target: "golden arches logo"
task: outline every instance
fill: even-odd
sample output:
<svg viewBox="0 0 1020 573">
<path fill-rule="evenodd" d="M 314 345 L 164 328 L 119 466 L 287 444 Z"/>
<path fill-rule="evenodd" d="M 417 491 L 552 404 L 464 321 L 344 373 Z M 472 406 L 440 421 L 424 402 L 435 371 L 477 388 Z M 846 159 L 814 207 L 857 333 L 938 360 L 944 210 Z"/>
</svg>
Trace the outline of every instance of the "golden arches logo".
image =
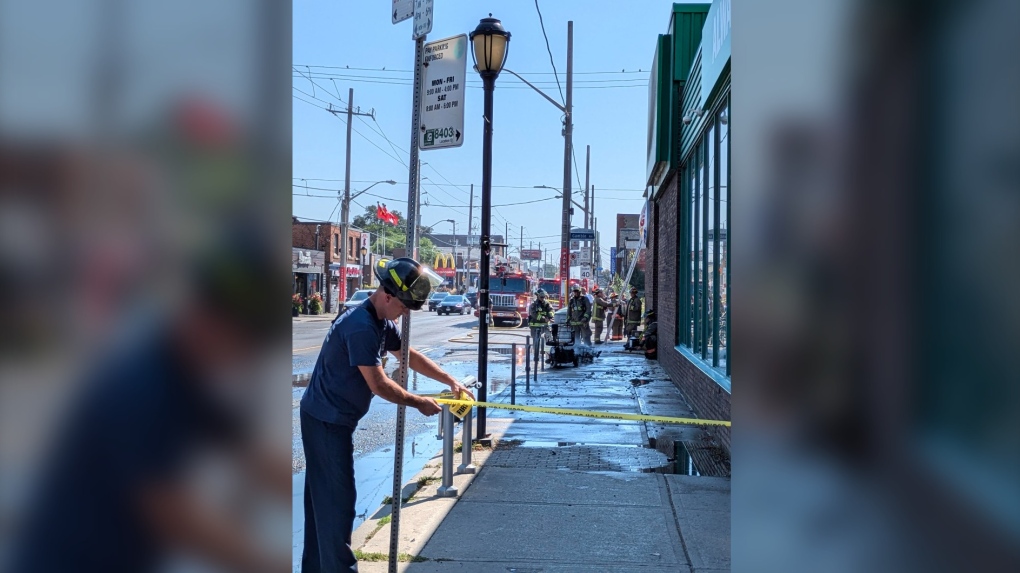
<svg viewBox="0 0 1020 573">
<path fill-rule="evenodd" d="M 438 269 L 456 269 L 456 260 L 454 254 L 438 253 L 435 258 L 433 268 Z"/>
</svg>

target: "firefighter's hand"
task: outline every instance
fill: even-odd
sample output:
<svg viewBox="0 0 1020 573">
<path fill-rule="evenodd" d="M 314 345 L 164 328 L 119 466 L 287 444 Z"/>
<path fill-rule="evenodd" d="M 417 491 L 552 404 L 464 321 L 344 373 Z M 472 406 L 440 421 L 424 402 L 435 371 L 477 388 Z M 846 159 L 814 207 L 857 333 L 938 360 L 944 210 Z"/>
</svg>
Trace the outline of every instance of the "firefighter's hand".
<svg viewBox="0 0 1020 573">
<path fill-rule="evenodd" d="M 416 406 L 419 412 L 426 416 L 431 416 L 442 412 L 441 407 L 435 399 L 430 397 L 420 397 L 421 401 Z"/>
<path fill-rule="evenodd" d="M 473 401 L 475 398 L 472 392 L 466 387 L 458 383 L 456 383 L 450 386 L 452 392 L 457 399 L 467 399 L 462 397 L 462 393 L 466 393 Z"/>
</svg>

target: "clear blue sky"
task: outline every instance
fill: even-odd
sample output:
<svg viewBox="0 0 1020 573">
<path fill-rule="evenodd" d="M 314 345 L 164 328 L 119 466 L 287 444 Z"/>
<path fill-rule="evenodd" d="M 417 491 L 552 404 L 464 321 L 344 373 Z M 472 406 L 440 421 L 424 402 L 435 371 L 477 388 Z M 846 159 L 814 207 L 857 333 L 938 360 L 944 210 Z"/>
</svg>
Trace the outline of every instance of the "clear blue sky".
<svg viewBox="0 0 1020 573">
<path fill-rule="evenodd" d="M 355 201 L 366 206 L 379 201 L 406 213 L 414 43 L 411 39 L 411 20 L 392 25 L 389 1 L 361 2 L 299 0 L 294 3 L 293 36 L 293 136 L 294 216 L 337 221 L 339 213 L 335 190 L 344 188 L 346 124 L 322 109 L 327 102 L 344 109 L 349 87 L 354 87 L 354 105 L 375 110 L 375 118 L 355 118 L 352 145 L 352 193 L 378 180 L 395 179 L 399 185 L 378 185 Z M 640 212 L 645 178 L 648 105 L 647 83 L 657 34 L 667 32 L 672 1 L 538 1 L 561 86 L 565 89 L 567 20 L 574 21 L 574 146 L 577 163 L 572 185 L 576 193 L 584 187 L 586 145 L 591 145 L 591 176 L 605 260 L 615 235 L 615 214 Z M 525 249 L 540 242 L 558 256 L 562 204 L 550 190 L 532 188 L 536 185 L 562 187 L 563 151 L 560 110 L 506 72 L 497 79 L 494 101 L 493 176 L 492 204 L 497 205 L 540 199 L 548 201 L 493 208 L 493 234 L 502 234 L 508 221 L 513 245 L 518 242 L 523 225 Z M 459 148 L 421 152 L 424 200 L 421 223 L 431 225 L 443 219 L 456 218 L 458 234 L 466 233 L 469 185 L 475 183 L 475 230 L 479 224 L 483 92 L 469 56 L 464 144 Z M 561 102 L 534 1 L 480 3 L 476 0 L 436 0 L 431 41 L 471 31 L 491 11 L 512 35 L 506 65 Z M 435 224 L 436 232 L 450 233 L 450 223 Z M 572 224 L 581 226 L 583 214 L 576 208 Z M 352 217 L 363 209 L 352 205 Z M 327 197 L 304 197 L 306 184 L 309 194 Z M 316 86 L 303 75 L 310 72 Z M 583 205 L 583 194 L 573 198 Z"/>
</svg>

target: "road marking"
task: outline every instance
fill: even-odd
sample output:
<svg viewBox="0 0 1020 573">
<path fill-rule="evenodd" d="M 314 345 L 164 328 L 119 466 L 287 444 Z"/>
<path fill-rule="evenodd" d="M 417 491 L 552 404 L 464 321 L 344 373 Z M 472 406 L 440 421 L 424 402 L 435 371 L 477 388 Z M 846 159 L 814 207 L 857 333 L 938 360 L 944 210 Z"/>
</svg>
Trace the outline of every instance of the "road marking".
<svg viewBox="0 0 1020 573">
<path fill-rule="evenodd" d="M 321 348 L 321 345 L 315 345 L 317 346 L 312 346 L 304 348 L 297 349 L 293 349 L 292 352 L 294 353 L 313 349 L 320 348 Z"/>
</svg>

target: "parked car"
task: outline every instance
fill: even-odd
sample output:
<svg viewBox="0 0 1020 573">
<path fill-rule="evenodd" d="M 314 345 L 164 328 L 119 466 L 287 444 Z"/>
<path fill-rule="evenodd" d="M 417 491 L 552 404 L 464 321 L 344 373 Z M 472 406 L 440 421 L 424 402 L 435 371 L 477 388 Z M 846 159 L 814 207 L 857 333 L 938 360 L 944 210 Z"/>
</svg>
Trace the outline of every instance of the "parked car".
<svg viewBox="0 0 1020 573">
<path fill-rule="evenodd" d="M 465 295 L 468 301 L 472 307 L 478 307 L 478 291 L 477 290 L 469 292 Z"/>
<path fill-rule="evenodd" d="M 435 311 L 438 306 L 443 299 L 447 297 L 450 293 L 442 292 L 434 292 L 428 300 L 428 311 Z"/>
<path fill-rule="evenodd" d="M 441 315 L 445 314 L 449 315 L 454 313 L 462 315 L 471 312 L 471 306 L 465 296 L 461 295 L 450 295 L 443 299 L 437 308 L 437 313 Z"/>
<path fill-rule="evenodd" d="M 344 302 L 342 310 L 346 310 L 349 308 L 359 306 L 365 302 L 375 291 L 371 289 L 364 290 L 358 290 L 354 292 L 348 300 Z"/>
</svg>

